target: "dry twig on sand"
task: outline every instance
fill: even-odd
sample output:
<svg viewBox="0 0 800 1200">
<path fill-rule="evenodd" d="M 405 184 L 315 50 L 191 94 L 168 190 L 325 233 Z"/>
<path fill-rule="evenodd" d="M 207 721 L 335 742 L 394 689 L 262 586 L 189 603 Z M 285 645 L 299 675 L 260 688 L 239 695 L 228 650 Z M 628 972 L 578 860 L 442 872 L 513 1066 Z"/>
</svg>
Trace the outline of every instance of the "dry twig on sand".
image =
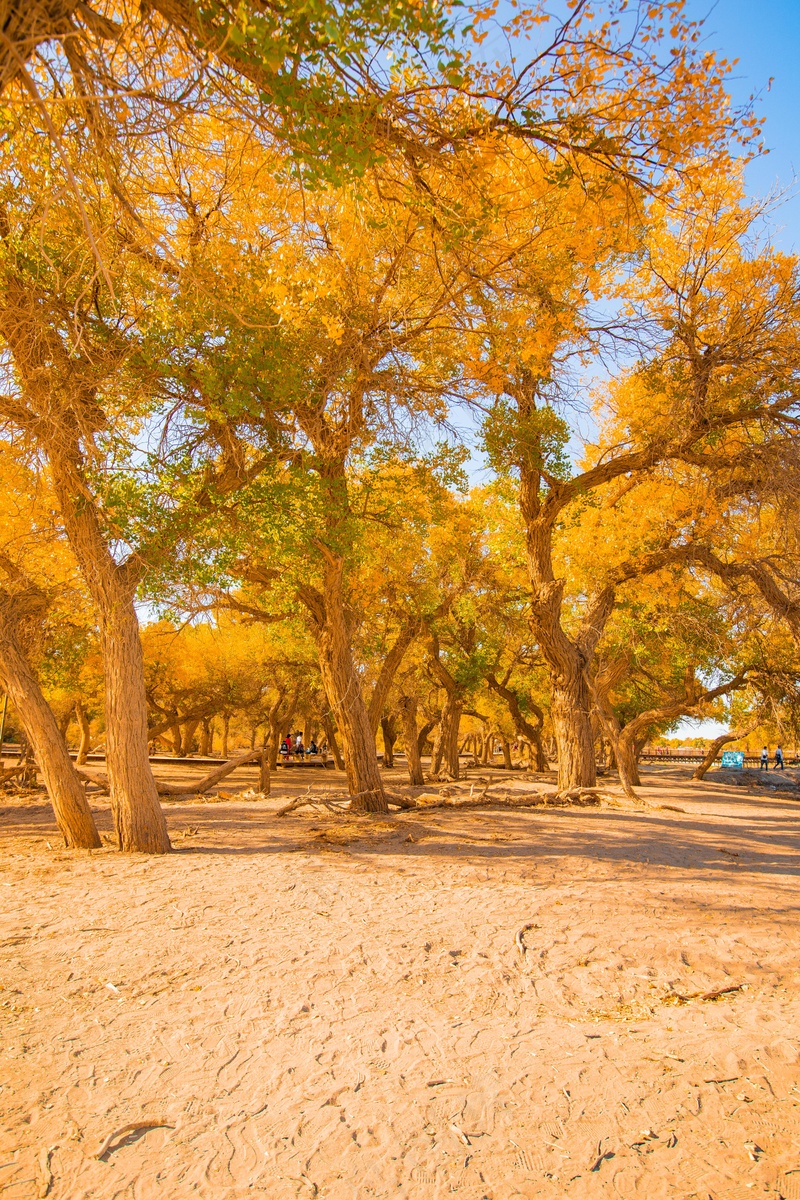
<svg viewBox="0 0 800 1200">
<path fill-rule="evenodd" d="M 110 1133 L 103 1141 L 95 1156 L 99 1161 L 111 1148 L 113 1143 L 119 1139 L 132 1133 L 157 1128 L 175 1129 L 174 1125 L 162 1120 L 143 1120 L 130 1123 Z"/>
<path fill-rule="evenodd" d="M 679 1003 L 687 1003 L 695 999 L 699 999 L 703 1001 L 714 1001 L 726 995 L 738 992 L 743 990 L 745 985 L 741 984 L 726 987 L 706 992 L 697 992 L 686 994 L 682 994 L 675 991 L 670 992 L 667 997 L 667 1001 L 675 1001 Z"/>
<path fill-rule="evenodd" d="M 38 1193 L 39 1200 L 44 1200 L 48 1195 L 53 1182 L 53 1175 L 50 1165 L 51 1157 L 57 1147 L 58 1146 L 54 1145 L 50 1147 L 42 1149 L 39 1156 L 39 1164 L 41 1175 L 41 1181 Z"/>
<path fill-rule="evenodd" d="M 345 805 L 347 801 L 356 797 L 337 794 L 312 794 L 312 790 L 315 785 L 311 784 L 303 795 L 294 799 L 276 811 L 276 816 L 280 817 L 304 807 L 322 806 L 330 811 L 342 813 L 348 811 Z M 365 791 L 356 795 L 367 795 Z"/>
<path fill-rule="evenodd" d="M 515 937 L 515 942 L 520 952 L 524 957 L 527 952 L 527 948 L 524 942 L 524 936 L 526 932 L 534 929 L 538 929 L 540 925 L 533 923 L 527 923 L 518 931 Z"/>
</svg>

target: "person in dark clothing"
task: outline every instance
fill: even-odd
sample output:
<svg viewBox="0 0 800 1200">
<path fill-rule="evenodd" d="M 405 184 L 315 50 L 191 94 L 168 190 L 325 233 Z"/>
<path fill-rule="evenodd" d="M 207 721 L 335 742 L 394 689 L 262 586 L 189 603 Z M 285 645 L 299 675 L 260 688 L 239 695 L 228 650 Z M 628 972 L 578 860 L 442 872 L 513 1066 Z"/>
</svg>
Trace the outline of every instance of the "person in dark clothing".
<svg viewBox="0 0 800 1200">
<path fill-rule="evenodd" d="M 760 765 L 760 770 L 768 770 L 768 760 L 769 756 L 767 747 L 765 746 L 761 750 Z"/>
<path fill-rule="evenodd" d="M 775 761 L 774 770 L 784 770 L 784 761 L 782 749 L 779 745 L 775 753 Z"/>
</svg>

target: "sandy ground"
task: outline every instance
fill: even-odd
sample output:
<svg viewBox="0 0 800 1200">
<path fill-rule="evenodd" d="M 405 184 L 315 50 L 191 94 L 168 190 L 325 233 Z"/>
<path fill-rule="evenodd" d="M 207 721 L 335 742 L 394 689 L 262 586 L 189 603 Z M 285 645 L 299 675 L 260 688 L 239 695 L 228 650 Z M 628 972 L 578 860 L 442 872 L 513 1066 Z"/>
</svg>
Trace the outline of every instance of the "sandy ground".
<svg viewBox="0 0 800 1200">
<path fill-rule="evenodd" d="M 0 818 L 0 1195 L 10 1197 L 99 1198 L 416 1198 L 631 1197 L 729 1200 L 764 1195 L 800 1200 L 800 929 L 797 918 L 800 802 L 713 784 L 690 785 L 686 772 L 647 772 L 644 813 L 619 808 L 459 812 L 442 810 L 371 819 L 304 813 L 276 818 L 276 800 L 319 776 L 300 770 L 279 776 L 271 801 L 166 804 L 177 853 L 161 858 L 65 852 L 43 803 L 2 798 Z M 121 1134 L 97 1157 L 109 1134 L 144 1121 L 157 1124 Z M 110 830 L 109 812 L 98 804 L 98 823 Z M 242 771 L 229 790 L 253 777 Z"/>
</svg>

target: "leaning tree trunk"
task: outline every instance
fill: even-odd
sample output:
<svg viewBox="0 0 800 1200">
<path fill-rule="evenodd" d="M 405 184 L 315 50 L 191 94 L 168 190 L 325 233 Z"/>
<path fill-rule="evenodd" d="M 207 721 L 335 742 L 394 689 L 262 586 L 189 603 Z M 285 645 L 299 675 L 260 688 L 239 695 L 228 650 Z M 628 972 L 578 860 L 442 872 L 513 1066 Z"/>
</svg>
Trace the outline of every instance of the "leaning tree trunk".
<svg viewBox="0 0 800 1200">
<path fill-rule="evenodd" d="M 57 722 L 42 693 L 37 680 L 8 623 L 0 617 L 0 684 L 13 703 L 28 740 L 32 748 L 50 798 L 59 830 L 69 848 L 91 849 L 100 847 L 101 843 L 85 792 L 71 759 L 65 742 L 59 732 Z"/>
<path fill-rule="evenodd" d="M 725 733 L 713 740 L 704 758 L 692 774 L 692 779 L 697 781 L 702 780 L 707 772 L 713 764 L 723 746 L 729 743 L 740 740 L 747 736 L 757 728 L 757 724 L 754 723 L 742 730 Z"/>
<path fill-rule="evenodd" d="M 76 446 L 66 448 L 58 442 L 48 447 L 52 478 L 66 532 L 92 598 L 98 610 L 105 690 L 106 751 L 112 810 L 120 849 L 127 852 L 166 853 L 171 847 L 149 760 L 149 742 L 143 653 L 134 599 L 141 566 L 132 559 L 121 565 L 112 557 L 90 492 L 81 471 L 81 455 Z"/>
<path fill-rule="evenodd" d="M 330 715 L 325 714 L 322 718 L 322 723 L 329 749 L 334 760 L 335 769 L 343 772 L 345 768 L 338 742 L 334 723 Z"/>
<path fill-rule="evenodd" d="M 421 758 L 426 749 L 426 746 L 429 740 L 429 736 L 438 723 L 438 719 L 426 721 L 419 731 L 417 737 L 417 743 L 418 753 Z"/>
<path fill-rule="evenodd" d="M 424 779 L 418 742 L 417 717 L 417 703 L 415 698 L 404 695 L 399 698 L 398 707 L 401 721 L 410 785 L 419 786 L 424 783 Z"/>
<path fill-rule="evenodd" d="M 357 812 L 389 812 L 378 763 L 374 733 L 371 726 L 354 662 L 346 618 L 342 579 L 343 558 L 320 544 L 324 560 L 323 591 L 305 587 L 299 592 L 310 613 L 315 627 L 320 672 L 324 690 L 341 736 L 345 769 L 351 801 L 351 810 Z"/>
<path fill-rule="evenodd" d="M 74 707 L 74 711 L 79 728 L 80 735 L 76 759 L 76 765 L 86 765 L 90 744 L 90 724 L 83 703 L 79 700 L 77 700 Z"/>
<path fill-rule="evenodd" d="M 599 722 L 607 737 L 615 761 L 623 791 L 630 799 L 639 800 L 634 788 L 640 785 L 634 739 L 631 737 L 632 729 L 625 734 L 613 709 L 605 707 L 598 690 L 589 677 L 586 677 L 586 686 L 593 699 L 595 713 Z"/>
</svg>

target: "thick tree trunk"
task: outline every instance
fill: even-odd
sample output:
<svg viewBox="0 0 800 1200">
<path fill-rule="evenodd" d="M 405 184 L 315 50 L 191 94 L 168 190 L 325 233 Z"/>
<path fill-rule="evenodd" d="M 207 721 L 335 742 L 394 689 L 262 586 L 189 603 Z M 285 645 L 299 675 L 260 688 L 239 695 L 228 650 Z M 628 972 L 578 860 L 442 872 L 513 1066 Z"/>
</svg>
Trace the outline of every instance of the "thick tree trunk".
<svg viewBox="0 0 800 1200">
<path fill-rule="evenodd" d="M 615 749 L 617 762 L 617 768 L 626 791 L 628 786 L 635 787 L 641 786 L 641 780 L 638 768 L 638 757 L 636 743 L 625 736 L 624 727 L 617 740 Z"/>
<path fill-rule="evenodd" d="M 211 737 L 211 728 L 209 718 L 204 718 L 201 722 L 201 732 L 199 746 L 199 755 L 202 757 L 208 757 L 210 753 Z"/>
<path fill-rule="evenodd" d="M 182 729 L 180 757 L 188 757 L 192 755 L 195 735 L 200 723 L 200 719 L 193 719 L 183 722 Z"/>
<path fill-rule="evenodd" d="M 172 753 L 174 757 L 181 757 L 182 751 L 182 742 L 181 727 L 177 719 L 173 720 L 166 729 L 172 744 Z"/>
<path fill-rule="evenodd" d="M 267 760 L 270 771 L 276 771 L 281 740 L 281 730 L 282 716 L 280 711 L 285 692 L 280 690 L 276 701 L 267 709 L 267 717 L 265 735 L 267 743 Z"/>
<path fill-rule="evenodd" d="M 68 848 L 92 849 L 100 847 L 101 843 L 83 786 L 76 772 L 65 743 L 59 732 L 56 720 L 45 700 L 35 676 L 8 622 L 0 615 L 0 685 L 12 701 L 34 753 L 52 804 L 57 824 Z"/>
<path fill-rule="evenodd" d="M 423 784 L 424 780 L 419 749 L 417 725 L 417 703 L 415 698 L 405 695 L 399 698 L 398 707 L 402 726 L 403 740 L 405 748 L 410 785 L 419 786 Z"/>
<path fill-rule="evenodd" d="M 128 852 L 165 853 L 171 848 L 150 764 L 144 662 L 134 598 L 141 565 L 132 559 L 121 565 L 112 557 L 101 526 L 96 507 L 83 474 L 80 449 L 56 440 L 48 446 L 52 479 L 69 540 L 98 613 L 105 680 L 106 751 L 112 807 L 120 849 Z"/>
<path fill-rule="evenodd" d="M 590 716 L 592 706 L 588 690 L 581 671 L 567 676 L 551 676 L 551 717 L 556 741 L 558 758 L 558 786 L 560 791 L 594 787 L 596 783 L 596 769 L 594 745 Z"/>
<path fill-rule="evenodd" d="M 269 758 L 269 753 L 266 751 L 261 754 L 260 761 L 259 784 L 259 791 L 264 795 L 269 795 L 271 792 L 271 776 Z"/>
<path fill-rule="evenodd" d="M 390 769 L 394 767 L 394 746 L 397 740 L 398 734 L 393 716 L 382 716 L 380 722 L 380 726 L 382 734 L 384 747 L 383 764 L 383 768 Z"/>
<path fill-rule="evenodd" d="M 500 738 L 503 755 L 505 769 L 512 770 L 513 766 L 510 743 L 508 738 L 501 734 Z"/>
<path fill-rule="evenodd" d="M 146 699 L 143 657 L 138 621 L 132 600 L 121 600 L 100 615 L 101 646 L 105 671 L 106 753 L 113 815 L 120 849 L 126 852 L 165 853 L 171 849 L 165 821 L 149 761 Z"/>
<path fill-rule="evenodd" d="M 85 765 L 90 747 L 90 724 L 84 707 L 81 701 L 77 700 L 74 707 L 74 711 L 79 728 L 79 741 L 76 759 L 76 765 Z"/>
<path fill-rule="evenodd" d="M 460 776 L 460 769 L 458 749 L 458 736 L 463 707 L 463 703 L 456 693 L 448 694 L 441 715 L 437 745 L 439 761 L 433 772 L 437 777 L 458 780 Z"/>
<path fill-rule="evenodd" d="M 343 561 L 341 556 L 321 545 L 324 561 L 323 593 L 310 588 L 301 589 L 300 594 L 312 617 L 315 628 L 319 663 L 323 686 L 341 736 L 345 769 L 351 801 L 350 808 L 356 812 L 389 812 L 378 763 L 374 731 L 371 727 L 352 653 L 346 617 L 342 583 Z"/>
</svg>

